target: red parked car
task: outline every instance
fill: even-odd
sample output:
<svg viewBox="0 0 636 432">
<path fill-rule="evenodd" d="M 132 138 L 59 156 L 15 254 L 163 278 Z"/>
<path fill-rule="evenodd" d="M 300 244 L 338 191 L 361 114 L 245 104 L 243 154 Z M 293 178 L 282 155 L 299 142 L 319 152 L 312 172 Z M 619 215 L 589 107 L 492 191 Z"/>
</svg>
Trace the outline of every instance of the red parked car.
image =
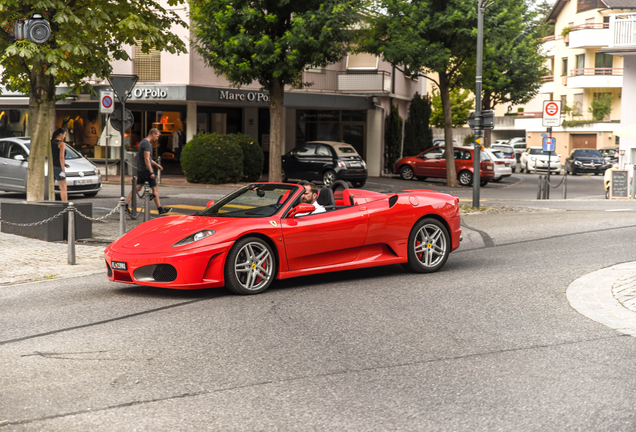
<svg viewBox="0 0 636 432">
<path fill-rule="evenodd" d="M 445 147 L 434 147 L 414 156 L 404 157 L 395 163 L 393 169 L 393 174 L 399 174 L 403 180 L 410 180 L 416 177 L 422 181 L 428 177 L 437 178 L 447 178 L 445 151 Z M 473 147 L 454 147 L 454 154 L 457 177 L 459 184 L 464 186 L 468 186 L 472 184 L 474 170 Z M 484 186 L 494 178 L 494 165 L 488 156 L 482 151 L 480 155 L 480 185 Z"/>
</svg>

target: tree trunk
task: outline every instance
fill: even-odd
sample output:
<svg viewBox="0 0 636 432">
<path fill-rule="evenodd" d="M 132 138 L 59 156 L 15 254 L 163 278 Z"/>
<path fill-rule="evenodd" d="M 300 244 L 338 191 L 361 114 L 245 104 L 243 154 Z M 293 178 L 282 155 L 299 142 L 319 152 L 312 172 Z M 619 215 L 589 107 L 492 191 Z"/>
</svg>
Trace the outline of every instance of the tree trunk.
<svg viewBox="0 0 636 432">
<path fill-rule="evenodd" d="M 27 184 L 27 201 L 40 201 L 44 199 L 44 190 L 48 188 L 50 200 L 55 200 L 52 155 L 50 142 L 51 134 L 51 124 L 55 114 L 55 89 L 53 77 L 45 74 L 44 66 L 36 63 L 31 71 L 30 78 L 29 109 L 30 109 L 29 130 L 31 142 L 28 167 Z M 48 157 L 48 167 L 49 185 L 45 184 L 45 174 L 44 170 L 46 157 Z"/>
<path fill-rule="evenodd" d="M 273 79 L 271 87 L 269 90 L 270 102 L 270 137 L 269 168 L 268 177 L 270 182 L 278 182 L 282 181 L 281 149 L 283 148 L 283 144 L 282 140 L 283 134 L 283 116 L 284 88 L 279 79 Z"/>
<path fill-rule="evenodd" d="M 444 123 L 445 148 L 447 176 L 447 185 L 451 187 L 458 187 L 457 176 L 454 158 L 453 133 L 452 128 L 452 115 L 450 99 L 449 78 L 445 72 L 439 73 L 439 86 L 442 103 Z"/>
</svg>

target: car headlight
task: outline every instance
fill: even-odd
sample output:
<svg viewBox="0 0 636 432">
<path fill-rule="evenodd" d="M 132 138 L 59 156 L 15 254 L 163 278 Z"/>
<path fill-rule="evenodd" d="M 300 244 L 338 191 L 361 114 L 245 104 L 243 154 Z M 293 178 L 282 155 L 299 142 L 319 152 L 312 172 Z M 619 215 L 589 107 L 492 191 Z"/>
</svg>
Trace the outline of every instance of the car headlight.
<svg viewBox="0 0 636 432">
<path fill-rule="evenodd" d="M 198 232 L 187 237 L 174 244 L 173 247 L 181 246 L 189 244 L 203 239 L 215 234 L 215 230 L 205 230 Z"/>
<path fill-rule="evenodd" d="M 530 160 L 535 161 L 536 161 L 536 157 L 531 157 Z"/>
<path fill-rule="evenodd" d="M 575 162 L 574 160 L 574 164 L 578 165 L 582 165 L 581 161 L 576 160 Z"/>
</svg>

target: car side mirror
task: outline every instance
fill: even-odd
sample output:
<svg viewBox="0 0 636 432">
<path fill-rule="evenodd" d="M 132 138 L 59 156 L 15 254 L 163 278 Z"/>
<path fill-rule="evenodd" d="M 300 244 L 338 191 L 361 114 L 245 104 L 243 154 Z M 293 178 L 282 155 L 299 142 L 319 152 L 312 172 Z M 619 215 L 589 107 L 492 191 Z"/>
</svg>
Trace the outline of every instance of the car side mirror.
<svg viewBox="0 0 636 432">
<path fill-rule="evenodd" d="M 209 200 L 211 201 L 208 201 L 206 206 L 208 206 L 205 208 L 208 208 L 212 206 L 213 204 L 214 206 L 215 201 L 213 200 Z"/>
<path fill-rule="evenodd" d="M 295 217 L 296 214 L 309 213 L 313 212 L 315 209 L 314 204 L 302 203 L 291 209 L 289 213 L 288 212 L 288 217 Z"/>
<path fill-rule="evenodd" d="M 14 155 L 14 160 L 21 161 L 25 161 L 25 159 L 23 155 L 16 155 L 15 157 Z"/>
</svg>

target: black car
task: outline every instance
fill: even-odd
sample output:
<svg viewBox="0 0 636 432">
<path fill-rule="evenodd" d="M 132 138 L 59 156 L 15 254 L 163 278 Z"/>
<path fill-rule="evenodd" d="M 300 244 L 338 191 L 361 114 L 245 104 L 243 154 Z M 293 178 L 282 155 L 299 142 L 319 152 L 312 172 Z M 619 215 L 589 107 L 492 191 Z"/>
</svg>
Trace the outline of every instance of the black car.
<svg viewBox="0 0 636 432">
<path fill-rule="evenodd" d="M 602 174 L 611 167 L 611 164 L 607 162 L 601 153 L 597 149 L 580 148 L 578 149 L 573 149 L 570 155 L 566 159 L 565 164 L 565 168 L 568 173 L 576 175 L 580 173 L 593 173 L 596 175 Z"/>
<path fill-rule="evenodd" d="M 618 163 L 619 153 L 619 147 L 613 146 L 615 147 L 606 147 L 599 149 L 599 151 L 604 158 L 605 158 L 608 163 L 612 164 L 616 164 Z"/>
<path fill-rule="evenodd" d="M 320 181 L 326 185 L 330 185 L 337 180 L 349 181 L 355 187 L 363 187 L 368 175 L 366 164 L 352 145 L 338 142 L 321 141 L 319 142 L 308 142 L 293 149 L 282 157 L 283 182 L 289 179 Z"/>
</svg>

